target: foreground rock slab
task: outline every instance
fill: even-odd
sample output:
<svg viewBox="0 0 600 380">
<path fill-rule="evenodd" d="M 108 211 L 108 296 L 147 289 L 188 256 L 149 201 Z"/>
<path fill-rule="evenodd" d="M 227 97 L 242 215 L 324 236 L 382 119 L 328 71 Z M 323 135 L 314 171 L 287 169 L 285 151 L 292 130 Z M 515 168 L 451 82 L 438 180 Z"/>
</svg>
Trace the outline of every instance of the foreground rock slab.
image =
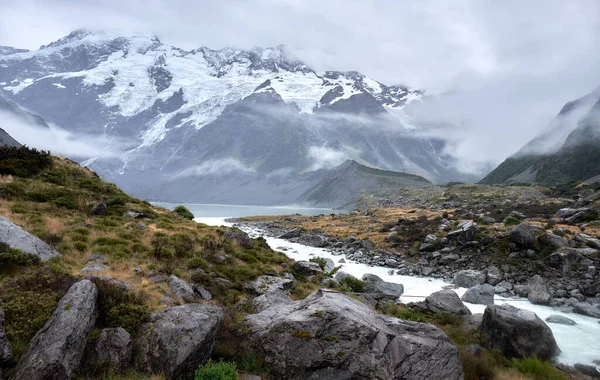
<svg viewBox="0 0 600 380">
<path fill-rule="evenodd" d="M 133 359 L 136 368 L 141 372 L 165 375 L 169 379 L 191 378 L 196 368 L 208 360 L 212 352 L 218 334 L 222 326 L 224 318 L 223 310 L 219 307 L 201 304 L 187 304 L 185 305 L 168 308 L 151 316 L 151 321 L 141 326 L 137 334 L 137 338 L 134 342 Z"/>
<path fill-rule="evenodd" d="M 108 366 L 109 368 L 120 369 L 126 368 L 130 361 L 132 350 L 132 343 L 130 334 L 120 326 L 119 328 L 106 328 L 101 330 L 98 339 L 94 341 L 89 350 L 89 354 L 86 357 L 85 363 L 91 368 L 101 368 L 101 366 Z"/>
<path fill-rule="evenodd" d="M 484 313 L 481 329 L 488 337 L 489 345 L 493 348 L 497 348 L 509 358 L 538 357 L 544 360 L 550 360 L 560 352 L 552 332 L 548 326 L 533 312 L 520 309 L 505 303 L 504 305 L 491 305 L 487 307 Z"/>
<path fill-rule="evenodd" d="M 0 242 L 5 244 L 14 249 L 18 249 L 26 253 L 37 256 L 41 261 L 45 261 L 55 257 L 60 256 L 60 253 L 52 247 L 40 239 L 14 224 L 11 221 L 4 217 L 0 216 Z"/>
<path fill-rule="evenodd" d="M 248 339 L 251 345 L 274 371 L 274 379 L 376 379 L 451 380 L 463 378 L 462 366 L 456 348 L 442 331 L 432 325 L 405 321 L 378 314 L 358 301 L 339 293 L 320 290 L 299 301 L 274 304 L 257 314 L 250 315 L 245 319 L 250 330 Z"/>
<path fill-rule="evenodd" d="M 5 364 L 11 362 L 13 357 L 12 350 L 11 346 L 6 335 L 4 325 L 5 315 L 1 307 L 1 301 L 0 303 L 0 368 Z M 1 368 L 0 370 L 0 380 L 1 378 Z"/>
<path fill-rule="evenodd" d="M 27 351 L 20 360 L 15 371 L 14 379 L 45 380 L 51 379 L 55 380 L 70 379 L 73 373 L 80 363 L 83 355 L 85 346 L 95 322 L 97 313 L 96 301 L 98 292 L 95 284 L 88 280 L 83 280 L 71 286 L 66 295 L 62 298 L 54 312 L 44 326 L 35 336 L 32 340 Z"/>
</svg>

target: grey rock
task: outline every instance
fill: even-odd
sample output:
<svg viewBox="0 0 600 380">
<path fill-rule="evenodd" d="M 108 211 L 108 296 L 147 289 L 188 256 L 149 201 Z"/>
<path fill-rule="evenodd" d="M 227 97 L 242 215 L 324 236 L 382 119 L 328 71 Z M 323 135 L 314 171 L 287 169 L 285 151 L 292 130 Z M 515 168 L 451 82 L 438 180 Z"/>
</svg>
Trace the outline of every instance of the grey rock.
<svg viewBox="0 0 600 380">
<path fill-rule="evenodd" d="M 552 296 L 549 290 L 546 282 L 540 275 L 535 275 L 529 279 L 527 283 L 528 291 L 528 299 L 532 304 L 548 305 L 552 298 Z"/>
<path fill-rule="evenodd" d="M 259 312 L 263 310 L 279 304 L 284 304 L 293 302 L 289 296 L 289 292 L 285 291 L 274 291 L 262 295 L 253 299 L 252 304 L 256 312 Z"/>
<path fill-rule="evenodd" d="M 172 291 L 175 296 L 182 299 L 186 302 L 198 302 L 198 297 L 194 291 L 191 285 L 176 276 L 172 275 L 168 279 L 168 284 Z"/>
<path fill-rule="evenodd" d="M 106 260 L 105 256 L 98 254 L 93 254 L 88 261 L 95 262 L 97 262 L 101 263 L 105 261 Z"/>
<path fill-rule="evenodd" d="M 600 250 L 600 239 L 594 238 L 586 234 L 581 233 L 575 236 L 575 240 L 585 244 L 590 247 L 595 249 Z"/>
<path fill-rule="evenodd" d="M 200 285 L 195 284 L 191 286 L 193 289 L 195 294 L 200 298 L 206 300 L 210 300 L 212 299 L 212 295 L 207 289 Z"/>
<path fill-rule="evenodd" d="M 291 239 L 300 236 L 302 229 L 300 228 L 295 228 L 277 237 L 280 239 Z"/>
<path fill-rule="evenodd" d="M 106 328 L 101 330 L 97 339 L 91 343 L 84 361 L 89 368 L 100 368 L 104 367 L 116 369 L 125 369 L 129 364 L 132 353 L 132 342 L 130 334 L 119 326 L 118 328 Z"/>
<path fill-rule="evenodd" d="M 466 245 L 469 242 L 474 240 L 476 234 L 479 230 L 476 223 L 467 220 L 459 221 L 458 230 L 453 231 L 448 233 L 448 237 L 449 241 L 455 242 L 462 246 Z"/>
<path fill-rule="evenodd" d="M 596 318 L 600 318 L 600 305 L 594 305 L 584 302 L 577 302 L 572 304 L 575 313 L 576 313 Z"/>
<path fill-rule="evenodd" d="M 298 242 L 302 244 L 314 247 L 324 247 L 328 244 L 327 240 L 324 236 L 320 235 L 313 235 L 309 234 L 307 235 L 303 235 L 298 238 Z"/>
<path fill-rule="evenodd" d="M 468 331 L 473 330 L 480 330 L 483 318 L 483 314 L 481 313 L 475 313 L 477 314 L 468 315 L 464 315 L 463 318 L 463 324 L 464 328 Z"/>
<path fill-rule="evenodd" d="M 462 368 L 457 351 L 442 331 L 432 325 L 406 321 L 377 314 L 364 304 L 342 294 L 334 292 L 319 291 L 310 295 L 304 300 L 275 305 L 257 314 L 249 315 L 245 321 L 250 330 L 249 341 L 251 346 L 273 371 L 274 379 L 321 379 L 325 380 L 344 379 L 370 379 L 457 380 L 463 378 Z"/>
<path fill-rule="evenodd" d="M 356 277 L 345 272 L 341 271 L 340 271 L 336 273 L 334 277 L 336 280 L 341 282 L 344 278 L 348 278 L 347 277 L 356 279 Z"/>
<path fill-rule="evenodd" d="M 469 309 L 465 306 L 459 297 L 453 290 L 445 289 L 433 293 L 424 300 L 421 304 L 422 308 L 433 313 L 446 312 L 459 315 L 470 315 L 471 313 Z"/>
<path fill-rule="evenodd" d="M 567 241 L 561 237 L 552 233 L 550 233 L 546 232 L 538 238 L 538 243 L 539 241 L 540 246 L 544 247 L 559 247 L 557 248 L 567 247 L 568 245 Z"/>
<path fill-rule="evenodd" d="M 251 248 L 254 246 L 254 242 L 245 231 L 230 229 L 223 234 L 223 237 L 228 240 L 237 241 L 242 247 L 247 248 Z"/>
<path fill-rule="evenodd" d="M 514 210 L 508 215 L 520 220 L 522 220 L 526 218 L 526 215 L 518 211 Z"/>
<path fill-rule="evenodd" d="M 238 375 L 239 379 L 240 380 L 262 380 L 262 378 L 260 376 L 252 375 L 245 373 L 241 373 Z"/>
<path fill-rule="evenodd" d="M 261 295 L 270 292 L 278 290 L 284 291 L 289 290 L 294 286 L 294 280 L 265 275 L 259 277 L 253 281 L 244 285 L 245 290 L 255 295 Z"/>
<path fill-rule="evenodd" d="M 429 234 L 425 237 L 424 242 L 424 243 L 433 244 L 435 244 L 438 240 L 437 236 L 433 234 Z"/>
<path fill-rule="evenodd" d="M 577 323 L 573 320 L 567 317 L 560 315 L 555 314 L 548 317 L 547 317 L 545 321 L 549 323 L 553 323 L 567 325 L 576 325 Z"/>
<path fill-rule="evenodd" d="M 529 289 L 527 285 L 514 285 L 514 290 L 517 295 L 521 297 L 527 297 Z"/>
<path fill-rule="evenodd" d="M 26 253 L 37 256 L 41 261 L 45 261 L 55 257 L 60 256 L 59 252 L 45 242 L 16 225 L 6 218 L 1 216 L 0 217 L 0 242 L 5 244 L 14 249 L 18 249 Z"/>
<path fill-rule="evenodd" d="M 138 223 L 136 224 L 136 228 L 137 228 L 141 230 L 145 230 L 147 227 L 147 225 L 143 223 Z"/>
<path fill-rule="evenodd" d="M 388 299 L 394 301 L 398 299 L 404 292 L 404 288 L 402 284 L 386 282 L 376 275 L 367 273 L 363 275 L 362 279 L 365 283 L 365 292 L 368 293 L 376 299 Z"/>
<path fill-rule="evenodd" d="M 463 270 L 456 273 L 453 279 L 453 284 L 463 287 L 469 288 L 480 284 L 484 283 L 486 279 L 486 275 L 481 272 L 473 270 Z"/>
<path fill-rule="evenodd" d="M 106 215 L 107 209 L 107 204 L 103 202 L 99 202 L 94 204 L 90 210 L 89 214 L 92 215 L 99 216 Z"/>
<path fill-rule="evenodd" d="M 95 284 L 88 280 L 83 280 L 72 285 L 42 329 L 38 331 L 30 343 L 27 350 L 20 360 L 16 368 L 14 377 L 18 379 L 39 380 L 56 379 L 70 379 L 74 371 L 78 367 L 83 356 L 86 343 L 96 320 L 97 310 L 96 301 L 98 292 Z"/>
<path fill-rule="evenodd" d="M 328 273 L 335 269 L 335 265 L 334 261 L 328 258 L 327 258 L 325 262 L 324 270 L 327 274 Z"/>
<path fill-rule="evenodd" d="M 132 219 L 144 218 L 144 214 L 143 213 L 139 213 L 134 211 L 128 210 L 122 214 L 122 217 Z"/>
<path fill-rule="evenodd" d="M 299 274 L 308 276 L 309 275 L 321 274 L 323 272 L 319 265 L 316 263 L 308 261 L 297 261 L 294 265 L 294 270 Z"/>
<path fill-rule="evenodd" d="M 112 269 L 108 266 L 100 263 L 93 263 L 95 264 L 91 264 L 87 265 L 79 271 L 80 273 L 91 272 L 98 272 Z"/>
<path fill-rule="evenodd" d="M 214 283 L 220 287 L 223 288 L 228 288 L 232 286 L 233 284 L 230 280 L 218 277 L 214 278 Z"/>
<path fill-rule="evenodd" d="M 600 372 L 595 366 L 582 364 L 577 362 L 574 366 L 575 369 L 581 373 L 587 376 L 594 378 L 600 378 Z"/>
<path fill-rule="evenodd" d="M 591 210 L 588 208 L 581 208 L 577 209 L 569 208 L 563 208 L 559 210 L 554 214 L 554 218 L 560 218 L 562 219 L 570 217 L 578 213 L 582 212 L 586 213 Z"/>
<path fill-rule="evenodd" d="M 503 280 L 504 276 L 502 272 L 498 267 L 494 266 L 490 266 L 488 269 L 487 274 L 487 280 L 488 284 L 495 286 Z"/>
<path fill-rule="evenodd" d="M 449 254 L 442 256 L 439 260 L 439 265 L 449 265 L 455 262 L 460 259 L 460 256 L 456 254 Z"/>
<path fill-rule="evenodd" d="M 488 305 L 494 304 L 494 298 L 495 290 L 493 286 L 489 284 L 480 284 L 468 289 L 465 293 L 460 299 L 464 302 L 468 302 L 473 304 L 477 304 Z"/>
<path fill-rule="evenodd" d="M 536 248 L 538 244 L 536 237 L 536 232 L 539 230 L 535 226 L 527 224 L 522 223 L 512 229 L 509 234 L 509 241 L 519 246 L 525 248 Z"/>
<path fill-rule="evenodd" d="M 158 275 L 156 275 L 149 278 L 149 281 L 153 283 L 157 283 L 166 282 L 168 278 L 166 275 L 160 274 Z"/>
<path fill-rule="evenodd" d="M 5 315 L 1 307 L 1 301 L 0 304 L 0 368 L 6 364 L 11 362 L 13 358 L 12 348 L 8 339 L 5 332 Z"/>
<path fill-rule="evenodd" d="M 530 311 L 522 310 L 507 304 L 502 305 L 491 305 L 486 307 L 483 318 L 482 325 L 482 332 L 488 336 L 488 347 L 499 349 L 508 358 L 538 357 L 544 360 L 550 360 L 559 353 L 559 349 L 551 330 L 536 314 Z"/>
<path fill-rule="evenodd" d="M 170 379 L 191 378 L 196 368 L 208 360 L 212 352 L 215 342 L 224 320 L 223 310 L 219 307 L 201 304 L 187 304 L 180 306 L 172 307 L 151 316 L 151 321 L 141 326 L 134 342 L 133 357 L 133 363 L 138 370 L 146 373 L 161 374 Z"/>
<path fill-rule="evenodd" d="M 545 258 L 546 263 L 551 267 L 560 271 L 564 274 L 569 272 L 574 269 L 575 265 L 578 264 L 587 253 L 587 249 L 582 249 L 563 247 Z"/>
</svg>

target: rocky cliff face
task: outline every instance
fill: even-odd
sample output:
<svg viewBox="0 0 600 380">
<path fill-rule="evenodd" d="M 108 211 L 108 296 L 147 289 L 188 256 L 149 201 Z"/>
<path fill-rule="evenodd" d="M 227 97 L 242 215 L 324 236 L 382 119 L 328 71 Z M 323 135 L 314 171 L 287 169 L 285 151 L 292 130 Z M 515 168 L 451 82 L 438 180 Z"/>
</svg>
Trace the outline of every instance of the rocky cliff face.
<svg viewBox="0 0 600 380">
<path fill-rule="evenodd" d="M 422 92 L 402 86 L 387 86 L 357 72 L 316 72 L 302 62 L 290 56 L 283 47 L 249 50 L 200 48 L 188 51 L 164 44 L 154 36 L 117 34 L 79 30 L 34 52 L 3 48 L 0 57 L 0 93 L 70 132 L 110 137 L 127 142 L 127 148 L 116 158 L 87 157 L 85 164 L 134 194 L 162 200 L 167 187 L 170 199 L 189 196 L 183 188 L 210 183 L 210 187 L 194 192 L 191 201 L 206 201 L 226 191 L 246 186 L 246 177 L 258 182 L 264 176 L 285 176 L 285 181 L 296 187 L 298 175 L 320 169 L 330 169 L 349 159 L 380 169 L 417 174 L 437 183 L 464 179 L 454 167 L 454 159 L 443 153 L 445 141 L 419 137 L 417 130 L 403 110 L 406 105 L 421 98 Z M 272 190 L 269 198 L 284 199 L 286 193 Z M 252 197 L 244 195 L 228 202 L 248 203 Z M 174 181 L 184 184 L 180 192 L 170 186 Z"/>
</svg>

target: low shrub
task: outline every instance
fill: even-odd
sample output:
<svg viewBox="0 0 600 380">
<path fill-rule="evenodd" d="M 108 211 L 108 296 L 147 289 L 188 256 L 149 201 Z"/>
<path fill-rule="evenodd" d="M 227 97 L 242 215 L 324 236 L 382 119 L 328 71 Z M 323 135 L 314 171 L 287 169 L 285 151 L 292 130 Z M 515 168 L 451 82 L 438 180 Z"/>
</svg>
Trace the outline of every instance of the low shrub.
<svg viewBox="0 0 600 380">
<path fill-rule="evenodd" d="M 139 325 L 148 321 L 150 315 L 150 311 L 143 300 L 138 294 L 128 291 L 117 285 L 100 279 L 95 279 L 94 282 L 98 289 L 98 295 L 99 315 L 97 323 L 97 327 L 121 327 L 133 334 L 135 330 Z"/>
<path fill-rule="evenodd" d="M 209 267 L 209 265 L 207 261 L 203 258 L 198 256 L 194 257 L 193 257 L 188 260 L 187 265 L 189 269 L 201 269 L 205 271 L 207 271 Z"/>
<path fill-rule="evenodd" d="M 49 168 L 52 164 L 50 152 L 46 151 L 40 151 L 36 149 L 25 146 L 17 147 L 5 147 L 0 147 L 0 175 L 12 175 L 18 177 L 30 177 L 37 174 L 43 170 Z"/>
<path fill-rule="evenodd" d="M 353 277 L 345 277 L 340 281 L 343 286 L 349 288 L 350 291 L 358 293 L 364 293 L 365 291 L 365 285 L 364 281 L 357 279 Z"/>
<path fill-rule="evenodd" d="M 184 206 L 181 205 L 176 207 L 175 208 L 173 211 L 175 213 L 186 219 L 192 220 L 194 217 L 193 213 L 190 211 Z"/>
<path fill-rule="evenodd" d="M 37 256 L 22 252 L 21 250 L 16 249 L 12 249 L 5 244 L 0 242 L 0 275 L 9 273 L 13 273 L 14 271 L 20 267 L 24 267 L 31 266 L 38 264 L 40 260 Z"/>
<path fill-rule="evenodd" d="M 79 206 L 75 200 L 70 198 L 64 197 L 60 197 L 58 198 L 53 200 L 52 203 L 59 207 L 71 210 L 77 210 Z"/>
<path fill-rule="evenodd" d="M 521 223 L 520 220 L 512 216 L 507 216 L 509 217 L 505 218 L 504 223 L 505 226 L 515 226 L 520 224 Z"/>
<path fill-rule="evenodd" d="M 325 270 L 326 262 L 327 262 L 325 258 L 319 257 L 314 257 L 309 259 L 310 262 L 317 263 L 321 269 L 322 270 L 324 271 Z"/>
<path fill-rule="evenodd" d="M 537 358 L 524 358 L 522 359 L 513 359 L 512 365 L 521 373 L 534 380 L 567 380 L 570 378 L 559 370 L 553 367 L 548 361 L 544 361 Z"/>
<path fill-rule="evenodd" d="M 208 363 L 198 368 L 195 374 L 194 380 L 238 380 L 237 369 L 236 364 L 232 362 L 226 362 L 222 361 L 216 362 L 209 361 Z"/>
<path fill-rule="evenodd" d="M 131 197 L 124 195 L 118 195 L 111 198 L 106 201 L 106 205 L 109 207 L 118 205 L 123 206 L 130 201 Z"/>
</svg>

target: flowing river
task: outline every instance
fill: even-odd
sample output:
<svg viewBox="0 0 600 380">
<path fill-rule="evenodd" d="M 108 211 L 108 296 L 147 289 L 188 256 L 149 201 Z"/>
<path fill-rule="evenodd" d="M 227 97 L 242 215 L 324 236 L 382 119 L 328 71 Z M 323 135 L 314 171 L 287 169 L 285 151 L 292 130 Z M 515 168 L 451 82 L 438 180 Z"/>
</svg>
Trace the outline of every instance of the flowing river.
<svg viewBox="0 0 600 380">
<path fill-rule="evenodd" d="M 534 311 L 543 321 L 552 314 L 562 315 L 575 321 L 577 325 L 571 326 L 552 323 L 548 323 L 561 350 L 558 360 L 563 363 L 570 365 L 577 363 L 594 365 L 594 361 L 600 360 L 600 327 L 599 320 L 577 314 L 560 312 L 550 307 L 535 305 L 522 298 L 515 298 L 507 299 L 495 296 L 495 304 L 503 304 L 507 303 L 519 308 Z M 389 275 L 390 268 L 373 266 L 353 262 L 339 263 L 344 256 L 335 256 L 325 249 L 307 246 L 292 242 L 263 235 L 265 231 L 247 226 L 239 226 L 252 237 L 263 236 L 272 248 L 282 252 L 294 260 L 307 260 L 314 256 L 332 259 L 336 266 L 341 265 L 341 270 L 360 278 L 366 273 L 371 273 L 381 277 L 384 281 L 403 284 L 405 291 L 401 301 L 405 303 L 418 301 L 450 284 L 440 279 L 413 276 Z M 222 226 L 230 226 L 234 224 L 224 221 L 229 218 L 256 215 L 286 215 L 298 213 L 305 215 L 314 215 L 332 213 L 332 209 L 326 209 L 287 207 L 210 205 L 185 204 L 196 216 L 195 221 L 209 225 Z M 464 304 L 474 313 L 483 313 L 486 306 L 467 303 Z M 467 289 L 462 287 L 455 290 L 461 297 Z M 156 204 L 169 208 L 174 208 L 175 204 Z"/>
</svg>

